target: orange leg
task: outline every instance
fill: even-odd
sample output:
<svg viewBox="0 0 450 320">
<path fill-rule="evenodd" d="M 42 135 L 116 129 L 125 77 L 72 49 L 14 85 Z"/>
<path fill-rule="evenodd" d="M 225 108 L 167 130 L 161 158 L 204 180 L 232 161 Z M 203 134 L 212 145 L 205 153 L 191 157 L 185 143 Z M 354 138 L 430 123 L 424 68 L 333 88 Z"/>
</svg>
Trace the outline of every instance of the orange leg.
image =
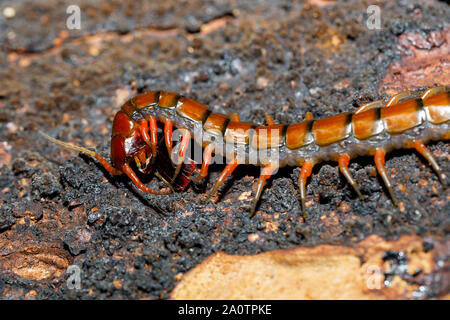
<svg viewBox="0 0 450 320">
<path fill-rule="evenodd" d="M 300 190 L 300 194 L 302 209 L 302 215 L 305 220 L 306 220 L 306 211 L 305 207 L 306 191 L 306 182 L 309 176 L 311 175 L 314 164 L 314 163 L 309 161 L 305 161 L 301 169 L 301 171 L 299 175 L 298 183 Z"/>
<path fill-rule="evenodd" d="M 219 187 L 223 184 L 228 176 L 235 170 L 238 165 L 238 163 L 237 159 L 232 159 L 226 166 L 220 175 L 213 187 L 208 194 L 209 197 L 213 196 L 217 191 Z"/>
<path fill-rule="evenodd" d="M 182 167 L 183 162 L 186 156 L 186 154 L 189 144 L 191 138 L 191 134 L 188 130 L 184 130 L 181 141 L 180 142 L 180 147 L 178 153 L 177 165 L 175 171 L 174 175 L 172 179 L 172 183 L 174 182 L 180 171 Z"/>
<path fill-rule="evenodd" d="M 267 125 L 270 126 L 276 125 L 275 124 L 275 122 L 272 116 L 270 115 L 266 115 L 265 117 Z"/>
<path fill-rule="evenodd" d="M 364 200 L 364 198 L 359 189 L 357 186 L 356 182 L 353 177 L 352 177 L 348 168 L 349 163 L 350 161 L 350 157 L 346 154 L 341 154 L 340 156 L 339 154 L 338 162 L 340 171 L 344 176 L 349 183 L 353 187 L 355 191 L 362 200 Z"/>
<path fill-rule="evenodd" d="M 172 192 L 170 190 L 166 191 L 156 190 L 150 188 L 144 185 L 139 179 L 135 173 L 128 164 L 124 164 L 122 167 L 122 171 L 127 175 L 138 188 L 147 193 L 159 195 L 166 195 L 170 193 Z"/>
<path fill-rule="evenodd" d="M 437 174 L 441 184 L 444 189 L 446 189 L 446 185 L 440 168 L 438 164 L 434 158 L 431 153 L 421 141 L 415 141 L 413 145 L 416 150 L 426 159 L 435 171 Z"/>
<path fill-rule="evenodd" d="M 211 162 L 212 156 L 213 151 L 214 153 L 214 145 L 211 143 L 206 146 L 204 150 L 203 157 L 202 165 L 200 170 L 200 174 L 196 177 L 191 179 L 195 182 L 197 182 L 205 178 L 208 174 L 208 169 Z"/>
<path fill-rule="evenodd" d="M 382 178 L 390 194 L 394 206 L 397 206 L 397 201 L 394 195 L 393 191 L 393 187 L 389 179 L 387 172 L 385 168 L 385 151 L 380 149 L 376 150 L 374 158 L 376 167 L 378 172 Z"/>
<path fill-rule="evenodd" d="M 306 120 L 308 121 L 313 120 L 313 114 L 310 112 L 306 112 L 305 119 Z"/>
<path fill-rule="evenodd" d="M 236 113 L 232 113 L 231 120 L 235 122 L 240 122 L 240 118 L 238 114 Z"/>
<path fill-rule="evenodd" d="M 271 177 L 273 173 L 273 171 L 277 169 L 277 167 L 272 164 L 269 164 L 262 168 L 261 173 L 258 180 L 256 192 L 252 207 L 250 213 L 250 218 L 254 215 L 256 207 L 261 195 L 267 179 Z"/>
<path fill-rule="evenodd" d="M 151 144 L 150 145 L 152 149 L 152 163 L 154 163 L 156 159 L 157 155 L 157 147 L 158 139 L 157 134 L 158 130 L 157 121 L 156 117 L 150 117 L 149 121 L 150 127 L 150 140 Z"/>
<path fill-rule="evenodd" d="M 152 151 L 152 155 L 151 164 L 152 162 L 153 164 L 156 159 L 157 153 L 157 125 L 156 118 L 152 116 L 149 120 L 150 124 L 150 128 L 149 130 L 148 124 L 146 120 L 142 120 L 139 122 L 140 128 L 140 132 L 143 139 L 149 146 L 151 146 Z"/>
<path fill-rule="evenodd" d="M 141 120 L 139 123 L 139 127 L 141 135 L 144 141 L 149 145 L 151 144 L 150 139 L 148 124 L 146 120 Z"/>
<path fill-rule="evenodd" d="M 172 139 L 173 125 L 172 121 L 166 119 L 164 127 L 164 132 L 165 142 L 168 153 L 171 158 L 172 155 Z"/>
</svg>

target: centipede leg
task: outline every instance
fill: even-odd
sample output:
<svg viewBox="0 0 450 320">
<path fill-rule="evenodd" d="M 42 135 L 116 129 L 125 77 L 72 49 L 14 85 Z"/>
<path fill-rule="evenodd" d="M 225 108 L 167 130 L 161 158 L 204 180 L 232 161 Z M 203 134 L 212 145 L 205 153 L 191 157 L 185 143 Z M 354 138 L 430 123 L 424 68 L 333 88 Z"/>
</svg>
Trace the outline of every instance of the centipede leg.
<svg viewBox="0 0 450 320">
<path fill-rule="evenodd" d="M 152 151 L 152 155 L 151 164 L 152 162 L 153 164 L 156 159 L 157 153 L 157 125 L 156 118 L 152 116 L 149 120 L 150 126 L 150 130 L 149 128 L 147 120 L 141 120 L 139 123 L 139 130 L 144 141 L 151 147 Z"/>
<path fill-rule="evenodd" d="M 265 118 L 266 122 L 268 126 L 272 126 L 275 125 L 275 122 L 272 116 L 270 115 L 266 115 Z"/>
<path fill-rule="evenodd" d="M 144 185 L 139 179 L 135 173 L 128 164 L 124 164 L 122 167 L 122 171 L 127 175 L 138 188 L 147 193 L 158 195 L 166 195 L 171 193 L 171 190 L 167 191 L 155 190 Z"/>
<path fill-rule="evenodd" d="M 169 156 L 173 155 L 172 154 L 172 149 L 173 143 L 172 138 L 173 126 L 173 122 L 169 120 L 166 120 L 164 126 L 164 133 L 165 143 Z"/>
<path fill-rule="evenodd" d="M 356 182 L 352 176 L 348 168 L 349 163 L 350 161 L 350 157 L 346 154 L 341 154 L 340 156 L 339 154 L 338 162 L 340 171 L 344 176 L 348 182 L 354 189 L 357 194 L 361 199 L 361 200 L 365 200 L 359 189 L 357 186 Z"/>
<path fill-rule="evenodd" d="M 183 162 L 184 161 L 191 137 L 189 130 L 184 130 L 181 141 L 180 142 L 180 147 L 178 153 L 177 165 L 175 171 L 174 175 L 172 179 L 172 183 L 173 183 L 181 170 Z"/>
<path fill-rule="evenodd" d="M 156 117 L 151 116 L 149 120 L 150 128 L 150 144 L 152 151 L 152 157 L 151 162 L 152 164 L 155 162 L 157 155 L 157 150 L 158 136 L 157 138 L 158 128 L 157 121 Z"/>
<path fill-rule="evenodd" d="M 145 120 L 141 120 L 139 123 L 139 130 L 142 137 L 145 142 L 149 145 L 151 144 L 149 132 L 148 122 Z"/>
<path fill-rule="evenodd" d="M 252 207 L 250 213 L 250 218 L 254 215 L 256 207 L 261 195 L 267 179 L 271 177 L 273 173 L 277 168 L 277 167 L 272 164 L 269 164 L 262 168 L 261 173 L 258 180 L 256 192 Z"/>
<path fill-rule="evenodd" d="M 208 196 L 210 197 L 214 195 L 217 191 L 219 187 L 223 184 L 228 176 L 235 170 L 238 165 L 238 160 L 236 159 L 232 159 L 226 166 L 219 176 L 212 189 L 208 192 Z"/>
<path fill-rule="evenodd" d="M 434 170 L 438 176 L 440 182 L 443 188 L 446 189 L 446 184 L 440 168 L 438 164 L 434 158 L 431 153 L 421 141 L 415 141 L 413 145 L 416 150 L 427 160 Z"/>
<path fill-rule="evenodd" d="M 397 206 L 397 201 L 395 197 L 393 192 L 393 188 L 392 184 L 389 179 L 385 166 L 385 154 L 386 154 L 384 150 L 378 149 L 375 153 L 374 159 L 377 170 L 384 182 L 388 190 L 392 200 L 394 206 Z"/>
<path fill-rule="evenodd" d="M 232 121 L 236 122 L 240 122 L 240 118 L 238 114 L 236 113 L 232 113 L 231 118 Z"/>
<path fill-rule="evenodd" d="M 299 176 L 298 183 L 300 190 L 300 196 L 302 208 L 302 215 L 305 220 L 306 220 L 306 210 L 305 206 L 306 192 L 306 182 L 309 176 L 311 175 L 314 164 L 313 162 L 307 161 L 302 165 L 302 167 Z"/>
<path fill-rule="evenodd" d="M 199 175 L 197 177 L 190 179 L 196 182 L 197 182 L 205 178 L 208 174 L 208 169 L 211 162 L 212 156 L 213 151 L 214 153 L 214 145 L 211 143 L 205 147 L 203 155 L 203 159 L 202 164 Z"/>
</svg>

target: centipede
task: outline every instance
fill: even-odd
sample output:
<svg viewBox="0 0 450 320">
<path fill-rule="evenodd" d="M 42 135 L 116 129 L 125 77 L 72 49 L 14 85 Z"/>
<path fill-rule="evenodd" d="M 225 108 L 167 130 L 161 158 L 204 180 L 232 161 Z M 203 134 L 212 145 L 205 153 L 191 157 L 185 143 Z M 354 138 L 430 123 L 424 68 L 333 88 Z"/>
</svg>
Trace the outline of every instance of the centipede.
<svg viewBox="0 0 450 320">
<path fill-rule="evenodd" d="M 446 188 L 445 177 L 439 165 L 425 145 L 432 141 L 445 141 L 450 139 L 450 91 L 448 86 L 435 86 L 427 89 L 401 92 L 387 99 L 365 103 L 352 112 L 345 112 L 330 117 L 314 120 L 311 112 L 307 112 L 302 122 L 291 124 L 277 124 L 270 115 L 266 115 L 266 124 L 262 125 L 241 121 L 237 112 L 229 115 L 211 112 L 206 105 L 173 92 L 155 91 L 140 94 L 125 102 L 115 116 L 113 122 L 110 149 L 111 164 L 95 151 L 53 138 L 40 131 L 46 139 L 63 147 L 86 154 L 94 158 L 113 176 L 125 174 L 141 192 L 157 195 L 166 195 L 173 192 L 185 190 L 191 181 L 198 182 L 206 179 L 213 156 L 219 155 L 226 159 L 223 170 L 207 194 L 210 198 L 216 195 L 220 187 L 239 165 L 255 165 L 261 168 L 249 217 L 254 215 L 266 182 L 280 168 L 286 166 L 301 167 L 298 178 L 299 194 L 303 219 L 306 219 L 306 185 L 314 166 L 325 161 L 337 162 L 340 171 L 360 199 L 365 199 L 349 169 L 350 160 L 360 156 L 373 156 L 375 166 L 395 207 L 397 203 L 392 183 L 385 167 L 386 153 L 403 148 L 414 149 L 425 158 L 437 175 L 442 187 Z M 133 167 L 145 175 L 153 173 L 166 183 L 167 188 L 153 189 L 141 182 Z M 192 161 L 186 164 L 188 146 L 191 140 L 201 146 L 202 159 L 200 169 Z M 170 178 L 160 164 L 167 164 L 167 153 L 170 157 L 173 174 Z M 174 130 L 179 131 L 180 139 L 174 140 Z"/>
</svg>

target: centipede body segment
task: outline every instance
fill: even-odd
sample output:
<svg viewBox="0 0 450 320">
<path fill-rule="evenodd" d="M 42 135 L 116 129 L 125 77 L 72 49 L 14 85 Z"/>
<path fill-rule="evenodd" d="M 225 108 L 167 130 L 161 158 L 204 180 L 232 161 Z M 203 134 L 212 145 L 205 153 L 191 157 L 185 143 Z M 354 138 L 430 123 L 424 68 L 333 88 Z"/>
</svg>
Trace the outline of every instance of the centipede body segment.
<svg viewBox="0 0 450 320">
<path fill-rule="evenodd" d="M 393 149 L 414 148 L 425 158 L 436 172 L 444 189 L 445 179 L 438 164 L 425 146 L 430 140 L 450 140 L 450 91 L 448 87 L 440 86 L 421 91 L 399 93 L 386 102 L 378 101 L 365 104 L 352 113 L 345 113 L 313 121 L 311 112 L 306 114 L 305 121 L 293 124 L 276 124 L 270 116 L 266 117 L 267 125 L 258 125 L 248 122 L 242 122 L 237 114 L 230 116 L 211 112 L 205 105 L 172 92 L 154 91 L 138 95 L 126 102 L 115 116 L 112 128 L 111 149 L 112 166 L 102 157 L 93 151 L 55 139 L 43 134 L 48 139 L 67 148 L 85 153 L 97 159 L 113 175 L 126 174 L 138 188 L 147 193 L 163 195 L 172 191 L 172 185 L 180 174 L 191 139 L 203 148 L 203 160 L 197 177 L 190 177 L 192 170 L 185 177 L 181 190 L 187 187 L 187 179 L 198 181 L 207 177 L 213 154 L 222 155 L 228 161 L 209 193 L 211 197 L 240 164 L 250 164 L 262 167 L 251 212 L 253 216 L 266 181 L 282 166 L 301 166 L 298 182 L 302 211 L 304 218 L 307 181 L 315 165 L 323 161 L 336 161 L 341 172 L 360 198 L 364 198 L 348 168 L 351 159 L 363 155 L 373 155 L 377 170 L 386 186 L 395 206 L 396 202 L 393 185 L 385 168 L 385 154 Z M 162 156 L 158 139 L 158 131 L 163 132 L 164 151 L 171 156 L 174 173 L 172 177 L 165 180 L 170 190 L 154 190 L 143 184 L 133 170 L 130 164 L 134 163 L 143 174 L 151 173 Z M 182 132 L 180 141 L 174 146 L 173 135 L 176 128 Z"/>
</svg>

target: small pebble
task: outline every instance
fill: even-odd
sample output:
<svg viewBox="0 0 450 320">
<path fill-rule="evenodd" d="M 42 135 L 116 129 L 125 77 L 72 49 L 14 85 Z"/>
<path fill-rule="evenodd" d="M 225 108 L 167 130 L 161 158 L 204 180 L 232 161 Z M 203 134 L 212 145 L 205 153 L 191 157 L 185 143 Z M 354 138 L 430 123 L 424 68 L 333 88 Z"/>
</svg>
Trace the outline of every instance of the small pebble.
<svg viewBox="0 0 450 320">
<path fill-rule="evenodd" d="M 5 7 L 3 10 L 3 14 L 6 18 L 10 19 L 8 18 L 13 18 L 16 14 L 16 12 L 14 8 L 12 7 Z"/>
</svg>

